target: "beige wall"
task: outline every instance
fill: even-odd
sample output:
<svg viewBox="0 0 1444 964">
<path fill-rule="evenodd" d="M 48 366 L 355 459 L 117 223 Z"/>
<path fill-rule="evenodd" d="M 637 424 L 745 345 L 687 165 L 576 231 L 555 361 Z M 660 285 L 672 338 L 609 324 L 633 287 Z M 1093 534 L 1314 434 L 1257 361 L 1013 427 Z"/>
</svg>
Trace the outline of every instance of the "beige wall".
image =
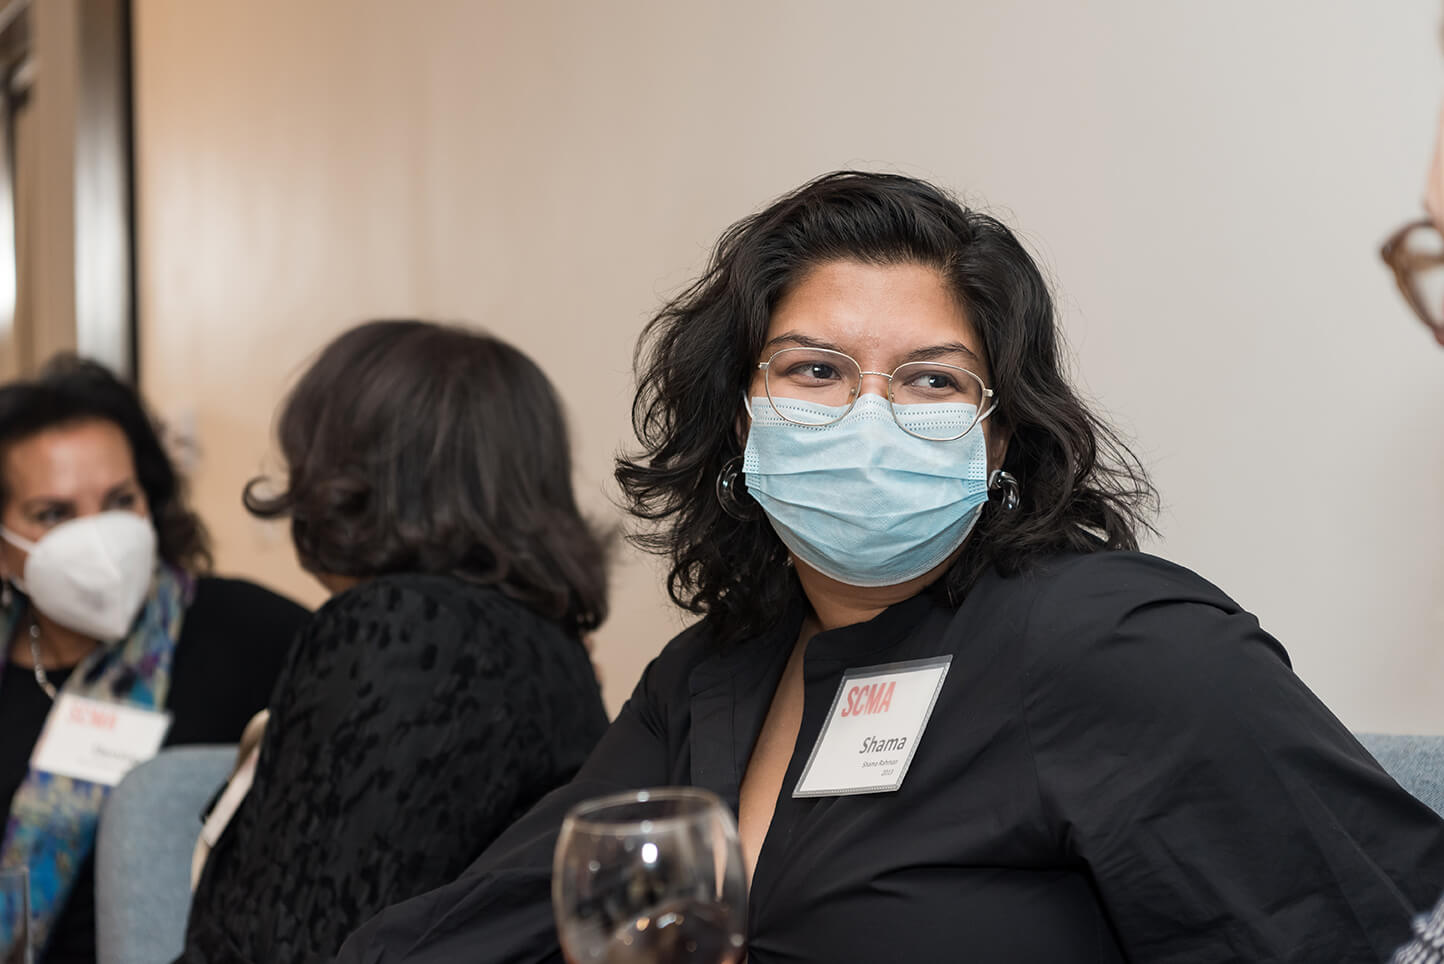
<svg viewBox="0 0 1444 964">
<path fill-rule="evenodd" d="M 362 318 L 392 312 L 476 320 L 541 360 L 569 403 L 584 502 L 607 519 L 610 458 L 628 437 L 629 358 L 635 334 L 660 297 L 688 278 L 725 225 L 808 176 L 844 165 L 904 169 L 953 186 L 1020 227 L 1060 284 L 1065 320 L 1086 388 L 1138 441 L 1168 504 L 1155 549 L 1218 581 L 1286 643 L 1302 675 L 1352 727 L 1444 731 L 1444 356 L 1400 305 L 1373 249 L 1391 226 L 1417 210 L 1439 84 L 1438 0 L 1367 4 L 1299 0 L 963 2 L 617 3 L 136 0 L 142 380 L 157 408 L 199 434 L 198 500 L 218 536 L 222 567 L 318 599 L 292 563 L 283 532 L 249 522 L 238 506 L 239 485 L 262 465 L 272 410 L 288 380 L 327 336 Z M 677 624 L 652 566 L 627 555 L 617 577 L 613 617 L 599 637 L 613 707 Z"/>
</svg>

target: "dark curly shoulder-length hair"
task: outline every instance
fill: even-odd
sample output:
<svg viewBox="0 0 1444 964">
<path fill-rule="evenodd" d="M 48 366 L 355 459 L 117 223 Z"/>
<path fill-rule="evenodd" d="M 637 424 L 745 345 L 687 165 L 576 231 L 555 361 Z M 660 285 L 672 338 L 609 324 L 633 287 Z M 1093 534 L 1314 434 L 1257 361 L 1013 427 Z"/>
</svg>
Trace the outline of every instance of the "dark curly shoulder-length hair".
<svg viewBox="0 0 1444 964">
<path fill-rule="evenodd" d="M 752 634 L 773 621 L 793 589 L 784 547 L 765 520 L 739 521 L 723 513 L 714 490 L 720 470 L 742 450 L 737 431 L 739 408 L 761 355 L 773 309 L 812 267 L 835 261 L 926 265 L 938 270 L 981 339 L 999 403 L 992 424 L 1010 435 L 1004 466 L 1021 483 L 1021 503 L 1013 512 L 987 505 L 964 550 L 936 587 L 957 601 L 987 569 L 1015 573 L 1043 554 L 1134 548 L 1158 501 L 1147 474 L 1123 441 L 1085 404 L 1066 379 L 1052 295 L 1035 262 L 1007 227 L 991 216 L 969 209 L 930 183 L 899 175 L 846 171 L 823 175 L 731 227 L 720 239 L 702 276 L 664 306 L 649 323 L 636 350 L 637 387 L 632 420 L 642 450 L 618 459 L 616 475 L 634 516 L 658 525 L 631 538 L 643 548 L 670 556 L 669 593 L 680 606 L 715 618 L 722 639 Z"/>
<path fill-rule="evenodd" d="M 14 444 L 46 430 L 95 419 L 113 423 L 124 433 L 131 450 L 138 484 L 144 492 L 157 538 L 158 557 L 170 564 L 195 573 L 207 573 L 213 565 L 206 528 L 187 504 L 185 480 L 176 470 L 161 441 L 161 432 L 136 391 L 100 364 L 65 353 L 52 359 L 37 376 L 0 386 L 0 455 Z M 5 480 L 0 473 L 0 506 L 9 498 Z"/>
<path fill-rule="evenodd" d="M 262 518 L 290 517 L 295 548 L 304 566 L 314 572 L 366 579 L 398 571 L 446 573 L 496 587 L 542 614 L 580 631 L 597 627 L 606 616 L 606 540 L 582 518 L 574 497 L 568 436 L 560 402 L 545 375 L 523 352 L 479 331 L 414 320 L 382 320 L 353 327 L 326 346 L 289 395 L 280 412 L 277 433 L 288 476 L 282 492 L 263 495 L 266 479 L 252 479 L 243 494 L 247 510 Z"/>
</svg>

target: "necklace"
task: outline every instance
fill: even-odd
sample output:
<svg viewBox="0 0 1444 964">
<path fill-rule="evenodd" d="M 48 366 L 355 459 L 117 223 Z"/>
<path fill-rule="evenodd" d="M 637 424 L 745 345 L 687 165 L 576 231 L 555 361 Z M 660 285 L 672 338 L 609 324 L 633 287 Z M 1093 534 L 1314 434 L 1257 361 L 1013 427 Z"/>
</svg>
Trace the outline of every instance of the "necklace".
<svg viewBox="0 0 1444 964">
<path fill-rule="evenodd" d="M 57 697 L 57 689 L 49 680 L 43 667 L 39 643 L 40 631 L 36 622 L 32 619 L 29 628 L 29 645 L 33 663 L 34 678 L 37 684 L 53 702 Z"/>
</svg>

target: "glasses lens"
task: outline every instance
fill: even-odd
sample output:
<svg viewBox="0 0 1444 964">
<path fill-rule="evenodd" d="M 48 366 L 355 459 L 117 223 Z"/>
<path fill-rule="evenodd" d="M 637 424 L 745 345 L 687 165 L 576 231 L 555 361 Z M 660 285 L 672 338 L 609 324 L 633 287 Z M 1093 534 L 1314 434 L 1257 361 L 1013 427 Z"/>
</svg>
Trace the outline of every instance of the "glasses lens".
<svg viewBox="0 0 1444 964">
<path fill-rule="evenodd" d="M 782 418 L 803 424 L 827 424 L 841 418 L 852 404 L 861 382 L 861 373 L 856 363 L 848 355 L 824 349 L 790 348 L 777 352 L 769 361 L 765 371 L 767 394 L 774 408 Z"/>
<path fill-rule="evenodd" d="M 1394 260 L 1411 295 L 1416 309 L 1434 327 L 1444 326 L 1444 239 L 1431 224 L 1421 224 L 1408 231 L 1400 241 L 1400 249 Z"/>
<path fill-rule="evenodd" d="M 915 362 L 900 366 L 894 373 L 892 381 L 893 414 L 899 425 L 912 434 L 925 438 L 942 441 L 959 438 L 971 429 L 983 411 L 985 386 L 978 376 L 963 368 L 935 362 Z"/>
</svg>

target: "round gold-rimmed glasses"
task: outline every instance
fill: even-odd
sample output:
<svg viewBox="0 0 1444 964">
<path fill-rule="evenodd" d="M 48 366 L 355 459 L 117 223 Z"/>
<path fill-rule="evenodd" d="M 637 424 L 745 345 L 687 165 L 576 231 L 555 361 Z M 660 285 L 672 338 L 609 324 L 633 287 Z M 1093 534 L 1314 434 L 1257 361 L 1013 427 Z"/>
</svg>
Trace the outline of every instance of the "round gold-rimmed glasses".
<svg viewBox="0 0 1444 964">
<path fill-rule="evenodd" d="M 1444 240 L 1432 221 L 1425 219 L 1407 223 L 1387 239 L 1380 250 L 1381 258 L 1392 270 L 1399 289 L 1406 302 L 1424 324 L 1430 328 L 1439 342 L 1444 345 Z"/>
<path fill-rule="evenodd" d="M 908 434 L 931 441 L 952 441 L 963 437 L 996 408 L 995 394 L 978 375 L 958 365 L 935 360 L 906 362 L 889 373 L 864 371 L 850 355 L 830 349 L 795 347 L 780 350 L 756 367 L 763 372 L 766 395 L 775 413 L 788 422 L 815 427 L 835 423 L 850 413 L 860 394 L 863 375 L 875 375 L 888 379 L 888 403 L 894 421 Z"/>
</svg>

